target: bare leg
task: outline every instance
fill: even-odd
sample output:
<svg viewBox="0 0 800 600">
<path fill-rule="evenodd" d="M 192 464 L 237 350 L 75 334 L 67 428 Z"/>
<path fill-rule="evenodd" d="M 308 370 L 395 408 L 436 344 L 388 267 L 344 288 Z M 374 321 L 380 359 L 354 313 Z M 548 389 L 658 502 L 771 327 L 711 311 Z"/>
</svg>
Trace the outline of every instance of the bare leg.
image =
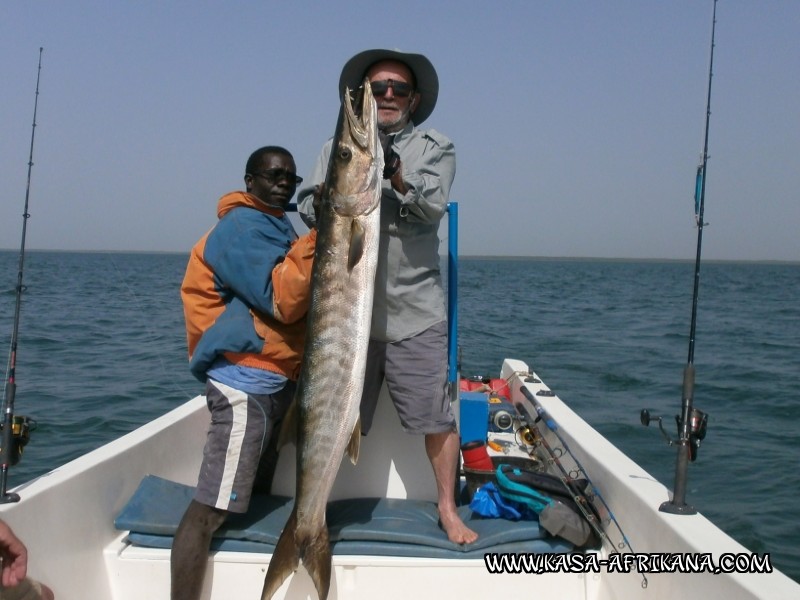
<svg viewBox="0 0 800 600">
<path fill-rule="evenodd" d="M 200 598 L 213 533 L 221 526 L 227 516 L 226 512 L 197 502 L 192 500 L 183 517 L 174 538 L 171 555 L 171 600 L 196 600 Z"/>
<path fill-rule="evenodd" d="M 455 431 L 434 434 L 426 434 L 425 439 L 426 451 L 431 462 L 436 480 L 438 497 L 438 508 L 442 527 L 452 542 L 461 544 L 474 542 L 479 535 L 466 526 L 457 513 L 454 496 L 455 490 L 455 475 L 459 449 L 459 437 Z"/>
</svg>

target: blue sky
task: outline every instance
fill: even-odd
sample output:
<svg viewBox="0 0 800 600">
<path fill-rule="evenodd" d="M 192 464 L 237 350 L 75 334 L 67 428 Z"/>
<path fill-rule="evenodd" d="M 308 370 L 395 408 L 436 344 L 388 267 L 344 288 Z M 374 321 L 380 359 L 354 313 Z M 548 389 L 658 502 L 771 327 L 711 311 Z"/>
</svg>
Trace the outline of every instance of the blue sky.
<svg viewBox="0 0 800 600">
<path fill-rule="evenodd" d="M 214 223 L 217 198 L 241 186 L 244 164 L 251 150 L 266 144 L 282 144 L 294 153 L 300 175 L 307 175 L 323 143 L 333 132 L 338 112 L 337 80 L 344 61 L 363 48 L 386 47 L 425 53 L 437 67 L 442 85 L 437 108 L 426 124 L 448 135 L 456 144 L 458 169 L 451 197 L 461 205 L 461 254 L 645 258 L 694 258 L 696 247 L 693 206 L 694 173 L 701 156 L 705 118 L 712 1 L 697 0 L 433 2 L 268 2 L 42 1 L 3 1 L 0 11 L 0 248 L 19 248 L 39 46 L 44 46 L 27 238 L 29 249 L 186 251 Z M 707 190 L 704 259 L 800 260 L 800 3 L 793 0 L 720 0 L 718 7 Z"/>
</svg>

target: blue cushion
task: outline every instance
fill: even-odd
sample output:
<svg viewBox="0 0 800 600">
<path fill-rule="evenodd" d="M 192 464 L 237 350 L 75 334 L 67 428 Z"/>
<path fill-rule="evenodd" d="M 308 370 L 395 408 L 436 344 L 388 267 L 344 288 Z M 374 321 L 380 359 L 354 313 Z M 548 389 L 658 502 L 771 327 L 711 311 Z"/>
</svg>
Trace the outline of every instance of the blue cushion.
<svg viewBox="0 0 800 600">
<path fill-rule="evenodd" d="M 480 535 L 474 544 L 460 545 L 450 542 L 438 524 L 438 513 L 434 503 L 420 500 L 376 498 L 358 498 L 329 502 L 326 519 L 334 554 L 349 555 L 357 554 L 441 558 L 482 558 L 486 552 L 570 552 L 574 546 L 560 539 L 552 537 L 535 521 L 513 522 L 501 519 L 485 519 L 473 514 L 466 505 L 459 508 L 460 514 L 470 528 Z M 115 520 L 116 529 L 130 531 L 128 539 L 131 543 L 148 547 L 169 548 L 180 520 L 194 493 L 194 488 L 153 476 L 147 476 Z M 271 553 L 293 506 L 293 499 L 285 496 L 254 495 L 246 515 L 232 515 L 214 535 L 212 550 L 246 551 Z"/>
</svg>

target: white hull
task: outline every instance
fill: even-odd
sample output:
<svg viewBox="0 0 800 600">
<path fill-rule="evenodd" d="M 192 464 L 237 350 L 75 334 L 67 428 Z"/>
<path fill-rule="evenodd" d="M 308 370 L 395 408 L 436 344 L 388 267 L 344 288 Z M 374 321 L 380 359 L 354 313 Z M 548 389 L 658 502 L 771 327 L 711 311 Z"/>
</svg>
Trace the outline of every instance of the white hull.
<svg viewBox="0 0 800 600">
<path fill-rule="evenodd" d="M 29 574 L 53 587 L 58 600 L 87 599 L 130 600 L 170 598 L 169 551 L 128 546 L 124 533 L 116 530 L 112 522 L 147 473 L 189 485 L 195 485 L 208 421 L 204 400 L 200 396 L 143 427 L 40 478 L 16 489 L 22 501 L 0 506 L 0 516 L 9 522 L 28 546 L 30 554 Z M 645 590 L 639 573 L 543 574 L 494 575 L 487 572 L 483 559 L 438 559 L 335 555 L 330 599 L 433 598 L 564 599 L 612 599 L 737 598 L 800 598 L 800 585 L 777 571 L 770 574 L 649 573 Z M 716 564 L 723 553 L 751 553 L 701 515 L 679 516 L 658 512 L 659 505 L 669 498 L 667 489 L 600 435 L 555 396 L 540 398 L 541 404 L 559 425 L 561 434 L 604 497 L 636 553 L 711 553 Z M 356 468 L 344 460 L 331 499 L 370 496 L 403 497 L 433 500 L 434 482 L 421 440 L 403 434 L 390 402 L 382 400 L 371 435 L 363 440 L 360 461 Z M 211 555 L 203 599 L 259 598 L 270 555 L 219 551 Z M 292 496 L 294 492 L 294 451 L 290 446 L 282 452 L 273 492 Z M 312 583 L 302 568 L 282 586 L 275 598 L 316 598 Z M 547 386 L 522 383 L 517 374 L 529 371 L 523 362 L 506 360 L 500 377 L 509 378 L 514 402 L 526 402 L 518 390 L 526 384 L 533 393 Z M 603 547 L 597 557 L 606 557 L 611 548 Z"/>
</svg>

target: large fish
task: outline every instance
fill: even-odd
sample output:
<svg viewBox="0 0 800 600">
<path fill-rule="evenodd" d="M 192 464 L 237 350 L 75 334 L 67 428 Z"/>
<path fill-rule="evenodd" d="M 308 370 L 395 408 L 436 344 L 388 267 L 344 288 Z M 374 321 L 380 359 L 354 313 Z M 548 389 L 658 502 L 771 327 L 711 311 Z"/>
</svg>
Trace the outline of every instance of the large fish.
<svg viewBox="0 0 800 600">
<path fill-rule="evenodd" d="M 376 106 L 369 84 L 366 80 L 354 108 L 349 89 L 345 92 L 332 148 L 321 205 L 318 210 L 318 229 L 312 277 L 312 297 L 309 311 L 306 349 L 294 404 L 286 420 L 288 425 L 297 423 L 297 478 L 294 508 L 282 532 L 269 565 L 262 593 L 262 600 L 270 598 L 290 574 L 297 571 L 300 559 L 314 582 L 320 599 L 328 598 L 331 572 L 331 555 L 325 515 L 329 496 L 345 450 L 354 464 L 357 460 L 360 440 L 359 409 L 363 385 L 370 328 L 378 247 L 383 156 L 378 135 Z"/>
</svg>

